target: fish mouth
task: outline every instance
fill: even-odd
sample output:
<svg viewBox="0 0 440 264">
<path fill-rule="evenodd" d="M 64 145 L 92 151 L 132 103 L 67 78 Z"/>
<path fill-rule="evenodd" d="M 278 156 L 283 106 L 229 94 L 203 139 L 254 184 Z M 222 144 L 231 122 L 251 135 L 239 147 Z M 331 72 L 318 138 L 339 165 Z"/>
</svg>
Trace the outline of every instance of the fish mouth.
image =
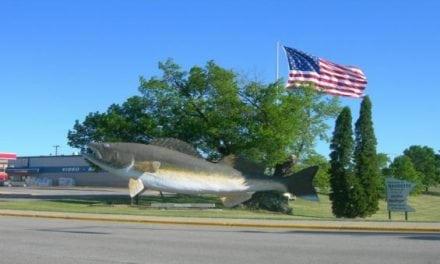
<svg viewBox="0 0 440 264">
<path fill-rule="evenodd" d="M 87 145 L 87 150 L 81 154 L 92 163 L 106 170 L 113 169 L 120 169 L 125 168 L 130 165 L 133 161 L 132 155 L 128 154 L 128 155 L 119 149 L 117 143 L 100 143 L 92 142 Z"/>
<path fill-rule="evenodd" d="M 89 143 L 87 146 L 88 151 L 84 153 L 82 154 L 87 156 L 91 156 L 98 159 L 102 159 L 103 157 L 99 149 L 100 144 L 92 142 L 93 143 Z"/>
<path fill-rule="evenodd" d="M 110 160 L 108 160 L 105 156 L 105 148 L 109 148 L 110 146 L 109 144 L 92 142 L 92 143 L 87 144 L 86 152 L 85 150 L 82 154 L 82 156 L 95 165 L 102 168 L 107 167 L 114 167 L 111 164 Z"/>
<path fill-rule="evenodd" d="M 99 161 L 104 159 L 103 158 L 103 157 L 100 150 L 99 149 L 99 143 L 88 143 L 86 149 L 81 154 L 83 157 L 95 164 Z"/>
</svg>

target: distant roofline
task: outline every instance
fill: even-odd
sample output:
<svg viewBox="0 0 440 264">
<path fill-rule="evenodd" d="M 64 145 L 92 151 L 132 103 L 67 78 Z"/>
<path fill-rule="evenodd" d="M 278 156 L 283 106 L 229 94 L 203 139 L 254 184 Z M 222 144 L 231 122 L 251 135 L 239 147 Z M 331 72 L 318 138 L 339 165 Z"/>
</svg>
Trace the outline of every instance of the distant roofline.
<svg viewBox="0 0 440 264">
<path fill-rule="evenodd" d="M 53 158 L 70 157 L 80 157 L 78 156 L 82 157 L 82 155 L 81 154 L 75 155 L 71 154 L 72 155 L 45 155 L 35 156 L 37 155 L 29 156 L 17 156 L 17 159 L 22 158 Z"/>
</svg>

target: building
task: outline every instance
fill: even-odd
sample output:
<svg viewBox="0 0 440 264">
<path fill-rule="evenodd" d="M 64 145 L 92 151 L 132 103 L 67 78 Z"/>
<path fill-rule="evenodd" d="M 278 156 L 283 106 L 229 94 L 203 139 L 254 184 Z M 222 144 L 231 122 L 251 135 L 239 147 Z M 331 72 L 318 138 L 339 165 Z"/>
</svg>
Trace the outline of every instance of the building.
<svg viewBox="0 0 440 264">
<path fill-rule="evenodd" d="M 3 185 L 4 181 L 8 180 L 8 176 L 6 172 L 7 166 L 8 168 L 9 161 L 17 159 L 16 158 L 16 154 L 10 153 L 0 153 L 0 185 Z"/>
<path fill-rule="evenodd" d="M 78 186 L 123 187 L 127 187 L 128 183 L 126 179 L 121 178 L 104 171 L 94 168 L 80 155 L 70 155 L 66 156 L 42 156 L 18 157 L 14 160 L 9 160 L 6 171 L 11 181 L 18 182 L 22 182 L 29 186 Z"/>
</svg>

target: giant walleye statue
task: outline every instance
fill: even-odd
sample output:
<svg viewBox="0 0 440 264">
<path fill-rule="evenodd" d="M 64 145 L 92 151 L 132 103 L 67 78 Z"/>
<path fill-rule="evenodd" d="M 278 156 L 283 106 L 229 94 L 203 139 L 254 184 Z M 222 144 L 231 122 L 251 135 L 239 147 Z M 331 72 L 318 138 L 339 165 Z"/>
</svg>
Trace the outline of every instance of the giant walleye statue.
<svg viewBox="0 0 440 264">
<path fill-rule="evenodd" d="M 254 192 L 271 190 L 290 193 L 309 200 L 317 200 L 318 198 L 311 182 L 317 171 L 318 166 L 310 167 L 288 177 L 275 176 L 269 177 L 265 175 L 260 167 L 248 161 L 232 157 L 228 157 L 217 163 L 210 162 L 200 157 L 190 145 L 177 139 L 155 139 L 149 145 L 134 143 L 91 143 L 87 146 L 92 150 L 92 154 L 83 153 L 84 157 L 101 168 L 129 180 L 129 186 L 130 196 L 133 197 L 147 189 L 176 193 L 189 194 L 218 194 L 226 207 L 232 207 L 250 199 Z"/>
</svg>

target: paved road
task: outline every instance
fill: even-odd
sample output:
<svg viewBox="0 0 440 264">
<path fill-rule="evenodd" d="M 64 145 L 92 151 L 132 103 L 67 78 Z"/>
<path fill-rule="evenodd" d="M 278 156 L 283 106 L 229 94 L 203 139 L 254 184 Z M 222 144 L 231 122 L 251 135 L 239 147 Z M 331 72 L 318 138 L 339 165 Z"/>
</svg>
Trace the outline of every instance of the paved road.
<svg viewBox="0 0 440 264">
<path fill-rule="evenodd" d="M 0 221 L 0 263 L 176 263 L 327 263 L 385 263 L 389 264 L 418 263 L 439 263 L 440 234 L 361 232 L 331 232 L 296 230 L 246 228 L 210 227 L 123 223 L 36 218 L 1 216 Z"/>
</svg>

